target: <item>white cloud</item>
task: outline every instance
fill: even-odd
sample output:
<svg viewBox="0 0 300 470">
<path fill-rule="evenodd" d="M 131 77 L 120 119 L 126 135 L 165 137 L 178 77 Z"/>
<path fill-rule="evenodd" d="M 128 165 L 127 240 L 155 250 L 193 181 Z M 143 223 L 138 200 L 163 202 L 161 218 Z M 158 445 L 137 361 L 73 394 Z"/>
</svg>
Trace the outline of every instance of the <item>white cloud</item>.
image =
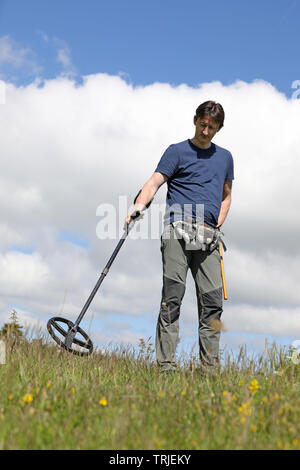
<svg viewBox="0 0 300 470">
<path fill-rule="evenodd" d="M 2 169 L 0 177 L 2 221 L 0 226 L 1 270 L 0 293 L 6 301 L 0 306 L 3 313 L 15 301 L 33 318 L 43 318 L 64 308 L 65 315 L 72 318 L 77 315 L 116 245 L 116 240 L 99 240 L 96 236 L 96 210 L 100 203 L 118 204 L 118 195 L 127 195 L 130 202 L 154 170 L 161 155 L 168 145 L 193 136 L 193 115 L 197 105 L 209 98 L 222 103 L 226 112 L 225 126 L 215 138 L 216 143 L 231 150 L 235 161 L 232 207 L 224 227 L 228 249 L 224 256 L 229 301 L 224 304 L 224 321 L 229 330 L 278 335 L 291 333 L 298 328 L 299 291 L 297 287 L 299 256 L 297 246 L 300 223 L 298 212 L 300 188 L 296 179 L 299 172 L 300 160 L 298 124 L 300 116 L 300 100 L 288 100 L 267 82 L 259 81 L 248 84 L 240 81 L 226 87 L 219 82 L 202 84 L 197 88 L 156 83 L 148 86 L 135 88 L 120 77 L 98 74 L 85 77 L 82 86 L 65 77 L 47 81 L 42 88 L 35 83 L 22 88 L 6 83 L 6 105 L 1 107 L 0 123 L 1 127 Z M 143 316 L 158 313 L 162 280 L 159 240 L 137 240 L 127 239 L 92 304 L 88 315 L 107 316 L 111 314 Z M 182 309 L 182 321 L 191 324 L 196 321 L 196 303 L 193 283 L 190 276 Z M 88 250 L 59 240 L 60 230 L 68 230 L 89 239 Z M 11 247 L 16 244 L 33 247 L 33 254 L 12 252 Z M 155 202 L 164 203 L 166 188 L 162 187 L 155 198 Z M 68 66 L 68 55 L 62 58 Z M 119 339 L 117 328 L 113 337 Z"/>
<path fill-rule="evenodd" d="M 10 66 L 18 70 L 22 69 L 23 70 L 25 69 L 36 75 L 41 72 L 41 67 L 37 63 L 33 50 L 29 47 L 23 47 L 23 45 L 12 39 L 8 34 L 4 36 L 0 37 L 0 63 L 2 67 L 6 65 Z"/>
<path fill-rule="evenodd" d="M 58 53 L 58 61 L 61 62 L 64 67 L 64 68 L 68 68 L 73 65 L 72 64 L 70 53 L 70 49 L 67 46 L 59 48 Z"/>
<path fill-rule="evenodd" d="M 44 287 L 45 290 L 49 271 L 48 267 L 41 258 L 41 256 L 37 253 L 30 255 L 14 251 L 12 251 L 0 256 L 0 278 L 2 295 L 18 297 L 18 296 L 31 297 L 31 293 Z"/>
<path fill-rule="evenodd" d="M 27 57 L 33 52 L 29 48 L 25 48 L 19 45 L 11 39 L 9 35 L 4 35 L 6 36 L 0 37 L 0 63 L 9 63 L 16 67 L 21 67 L 27 59 Z"/>
<path fill-rule="evenodd" d="M 26 47 L 15 41 L 10 35 L 0 36 L 0 60 L 1 68 L 0 79 L 7 80 L 16 84 L 22 78 L 30 76 L 34 78 L 36 85 L 40 84 L 42 80 L 40 76 L 44 68 L 41 66 L 42 60 L 38 59 L 37 54 L 31 47 Z M 55 36 L 51 37 L 43 31 L 39 30 L 36 32 L 47 46 L 48 51 L 54 49 L 54 55 L 50 61 L 58 63 L 61 67 L 61 71 L 60 75 L 63 77 L 74 78 L 77 73 L 76 68 L 72 61 L 72 55 L 71 50 L 66 41 Z"/>
<path fill-rule="evenodd" d="M 224 261 L 226 272 L 226 277 L 231 299 L 237 302 L 247 302 L 252 305 L 281 306 L 292 307 L 300 306 L 300 292 L 298 288 L 298 273 L 300 258 L 300 253 L 292 254 L 280 253 L 280 248 L 272 250 L 265 245 L 267 249 L 248 252 L 232 247 L 228 255 L 224 254 Z"/>
<path fill-rule="evenodd" d="M 146 340 L 145 336 L 143 332 L 139 333 L 133 332 L 129 329 L 124 329 L 121 331 L 116 330 L 108 334 L 104 332 L 97 331 L 95 332 L 93 340 L 95 339 L 95 345 L 98 344 L 102 345 L 109 346 L 108 350 L 129 350 L 132 346 L 137 347 L 140 343 L 140 339 Z"/>
<path fill-rule="evenodd" d="M 46 33 L 44 31 L 38 30 L 37 33 L 47 45 L 48 47 L 54 45 L 56 52 L 56 61 L 61 64 L 63 71 L 61 75 L 71 78 L 75 76 L 77 72 L 75 67 L 72 61 L 72 55 L 71 50 L 69 46 L 65 40 L 61 39 L 56 36 L 51 37 Z"/>
<path fill-rule="evenodd" d="M 251 333 L 278 335 L 295 335 L 296 338 L 300 337 L 300 307 L 288 308 L 268 307 L 260 306 L 256 307 L 249 304 L 240 304 L 238 305 L 229 306 L 224 317 L 224 323 L 230 332 L 243 331 Z"/>
<path fill-rule="evenodd" d="M 49 43 L 50 40 L 48 35 L 43 31 L 41 30 L 37 30 L 36 32 L 42 39 L 45 43 Z"/>
<path fill-rule="evenodd" d="M 76 73 L 76 69 L 73 63 L 72 64 L 71 50 L 66 41 L 60 39 L 56 37 L 53 40 L 57 48 L 57 60 L 62 66 L 63 70 L 63 74 L 70 77 L 74 76 Z"/>
<path fill-rule="evenodd" d="M 18 231 L 6 224 L 2 223 L 0 225 L 0 237 L 1 241 L 2 249 L 5 250 L 11 246 L 20 245 L 22 244 L 23 240 L 23 238 Z"/>
</svg>

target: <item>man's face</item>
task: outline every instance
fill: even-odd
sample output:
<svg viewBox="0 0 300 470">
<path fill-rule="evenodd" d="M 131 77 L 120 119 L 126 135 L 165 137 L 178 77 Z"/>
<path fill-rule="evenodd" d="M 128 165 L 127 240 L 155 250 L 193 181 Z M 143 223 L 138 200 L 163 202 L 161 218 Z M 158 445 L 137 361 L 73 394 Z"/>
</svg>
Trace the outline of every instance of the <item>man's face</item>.
<svg viewBox="0 0 300 470">
<path fill-rule="evenodd" d="M 194 117 L 194 123 L 196 127 L 195 132 L 195 137 L 199 143 L 205 147 L 205 146 L 209 146 L 210 142 L 219 129 L 219 125 L 213 118 L 208 115 L 204 115 L 203 117 Z"/>
</svg>

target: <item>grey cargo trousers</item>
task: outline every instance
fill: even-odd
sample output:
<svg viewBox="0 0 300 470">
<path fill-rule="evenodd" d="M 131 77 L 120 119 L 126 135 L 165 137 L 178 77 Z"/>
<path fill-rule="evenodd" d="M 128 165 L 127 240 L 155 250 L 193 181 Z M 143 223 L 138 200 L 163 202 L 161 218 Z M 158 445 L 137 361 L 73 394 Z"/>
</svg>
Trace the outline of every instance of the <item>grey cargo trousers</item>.
<svg viewBox="0 0 300 470">
<path fill-rule="evenodd" d="M 161 240 L 161 246 L 163 270 L 163 283 L 161 303 L 156 332 L 156 361 L 162 370 L 176 370 L 176 363 L 175 358 L 179 335 L 179 320 L 181 303 L 185 292 L 187 271 L 190 267 L 195 284 L 197 298 L 199 327 L 198 329 L 200 362 L 205 365 L 217 365 L 219 361 L 219 350 L 220 330 L 218 326 L 223 309 L 223 294 L 219 251 L 216 247 L 212 252 L 199 250 L 186 250 L 184 239 L 177 239 L 172 225 L 168 225 L 164 230 Z"/>
</svg>

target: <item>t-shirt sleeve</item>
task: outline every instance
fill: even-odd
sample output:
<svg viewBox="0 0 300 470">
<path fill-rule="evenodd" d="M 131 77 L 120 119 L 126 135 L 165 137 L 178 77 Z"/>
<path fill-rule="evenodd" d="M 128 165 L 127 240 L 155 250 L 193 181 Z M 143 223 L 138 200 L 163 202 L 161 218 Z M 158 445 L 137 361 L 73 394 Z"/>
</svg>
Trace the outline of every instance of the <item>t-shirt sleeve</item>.
<svg viewBox="0 0 300 470">
<path fill-rule="evenodd" d="M 164 174 L 170 178 L 175 174 L 178 168 L 179 160 L 179 155 L 174 145 L 170 145 L 166 150 L 162 156 L 156 168 L 155 172 L 159 172 Z"/>
<path fill-rule="evenodd" d="M 228 153 L 228 162 L 227 171 L 225 179 L 225 181 L 230 181 L 234 180 L 234 164 L 232 155 L 229 151 Z"/>
</svg>

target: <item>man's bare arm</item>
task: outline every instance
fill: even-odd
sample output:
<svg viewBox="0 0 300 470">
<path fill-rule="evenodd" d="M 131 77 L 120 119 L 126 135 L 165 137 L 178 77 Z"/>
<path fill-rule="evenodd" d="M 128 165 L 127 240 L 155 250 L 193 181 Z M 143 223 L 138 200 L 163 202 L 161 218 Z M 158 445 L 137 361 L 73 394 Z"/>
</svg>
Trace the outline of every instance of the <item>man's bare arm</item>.
<svg viewBox="0 0 300 470">
<path fill-rule="evenodd" d="M 225 181 L 223 188 L 223 193 L 222 200 L 218 221 L 217 227 L 220 227 L 224 222 L 227 216 L 231 203 L 232 183 L 232 181 Z"/>
<path fill-rule="evenodd" d="M 154 172 L 150 179 L 146 182 L 141 191 L 131 212 L 127 215 L 126 219 L 126 223 L 129 224 L 131 220 L 131 215 L 135 212 L 144 210 L 146 205 L 151 201 L 159 188 L 163 184 L 168 180 L 167 176 L 159 172 Z"/>
</svg>

